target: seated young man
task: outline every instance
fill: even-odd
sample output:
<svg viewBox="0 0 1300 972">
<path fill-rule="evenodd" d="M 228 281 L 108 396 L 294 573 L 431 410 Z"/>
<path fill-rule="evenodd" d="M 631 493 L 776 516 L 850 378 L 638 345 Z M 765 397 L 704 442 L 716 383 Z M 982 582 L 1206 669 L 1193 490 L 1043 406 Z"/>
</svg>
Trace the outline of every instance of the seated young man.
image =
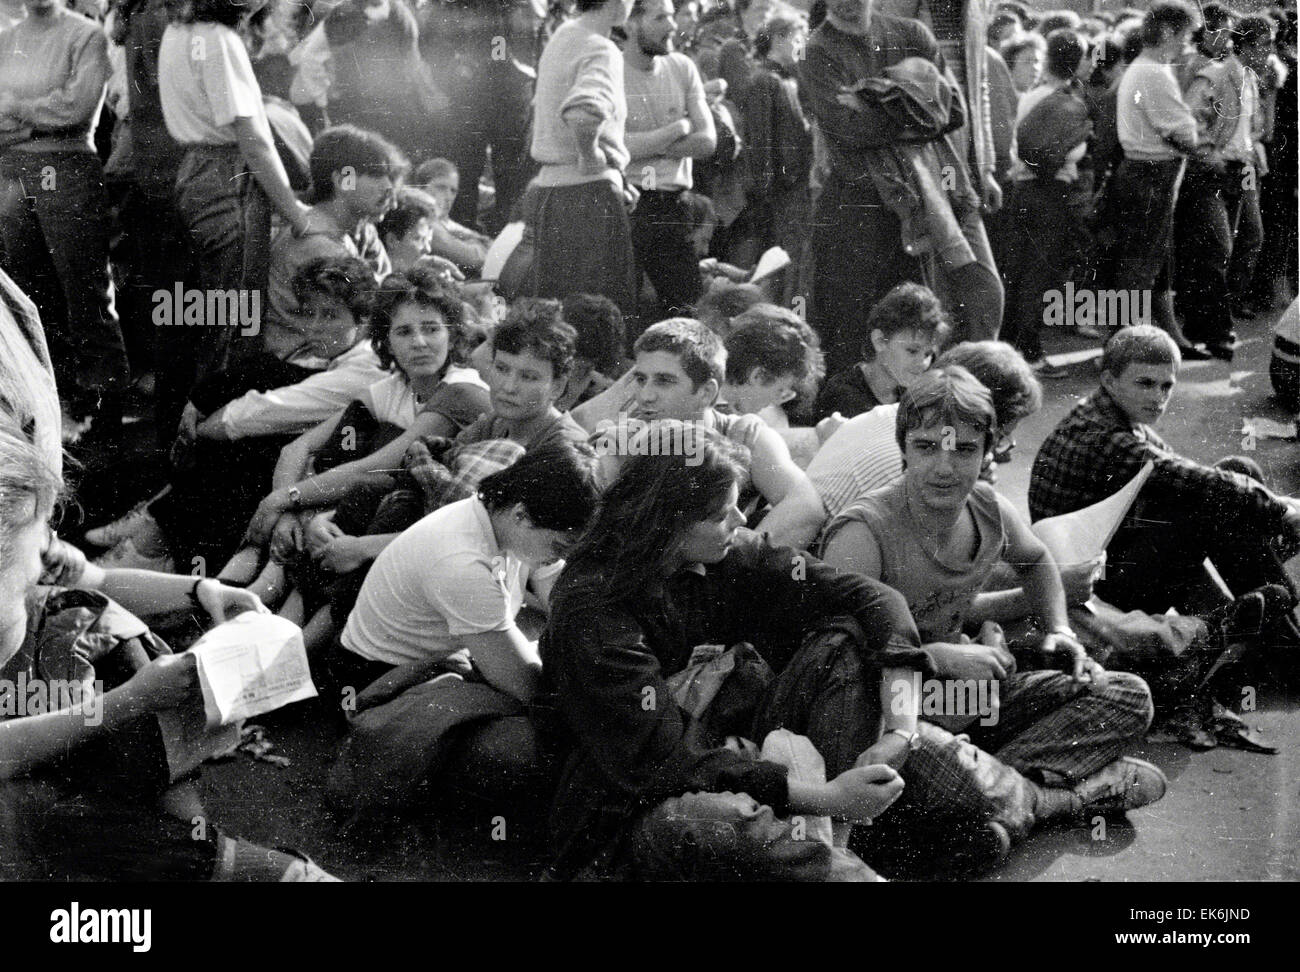
<svg viewBox="0 0 1300 972">
<path fill-rule="evenodd" d="M 824 509 L 805 473 L 792 461 L 789 450 L 780 436 L 756 415 L 727 415 L 715 408 L 724 379 L 726 352 L 719 336 L 699 322 L 683 317 L 654 324 L 634 344 L 635 361 L 627 380 L 615 384 L 610 390 L 623 389 L 622 395 L 598 396 L 589 406 L 606 397 L 605 407 L 588 417 L 600 416 L 592 427 L 598 442 L 603 436 L 619 436 L 618 423 L 671 419 L 702 425 L 747 448 L 752 455 L 745 492 L 756 492 L 771 507 L 760 527 L 776 543 L 802 547 L 809 544 L 824 523 Z M 602 454 L 610 454 L 611 450 L 598 447 Z"/>
<path fill-rule="evenodd" d="M 1275 494 L 1247 475 L 1196 462 L 1174 452 L 1153 429 L 1168 407 L 1182 358 L 1173 340 L 1160 329 L 1148 325 L 1120 329 L 1104 346 L 1100 387 L 1071 411 L 1047 438 L 1034 461 L 1028 499 L 1034 520 L 1074 511 L 1108 497 L 1132 479 L 1149 460 L 1155 469 L 1107 550 L 1107 575 L 1097 585 L 1098 594 L 1120 608 L 1162 613 L 1172 606 L 1185 614 L 1200 614 L 1222 595 L 1207 596 L 1203 562 L 1207 557 L 1236 596 L 1274 581 L 1283 562 L 1300 550 L 1300 500 Z"/>
<path fill-rule="evenodd" d="M 788 429 L 791 424 L 787 410 L 809 411 L 806 406 L 814 396 L 824 371 L 817 334 L 793 311 L 770 304 L 758 304 L 736 317 L 725 340 L 726 374 L 720 400 L 727 410 L 740 414 L 757 414 L 773 428 Z"/>
<path fill-rule="evenodd" d="M 863 359 L 848 369 L 828 378 L 817 401 L 816 416 L 819 420 L 837 412 L 849 419 L 878 406 L 897 402 L 902 391 L 928 368 L 940 331 L 946 329 L 945 316 L 938 298 L 926 286 L 906 281 L 890 290 L 870 311 L 866 329 L 869 336 L 862 351 Z"/>
<path fill-rule="evenodd" d="M 1159 768 L 1120 754 L 1146 731 L 1153 714 L 1150 693 L 1144 681 L 1130 674 L 1106 672 L 1088 657 L 1068 624 L 1064 592 L 1054 561 L 1011 504 L 979 479 L 983 463 L 999 437 L 991 394 L 963 368 L 951 365 L 921 377 L 904 395 L 898 410 L 896 436 L 905 460 L 904 476 L 841 513 L 828 527 L 823 555 L 827 564 L 885 582 L 904 595 L 941 680 L 971 680 L 999 693 L 988 711 L 971 712 L 966 705 L 929 716 L 927 723 L 950 745 L 944 731 L 960 732 L 1003 765 L 1021 795 L 990 821 L 1009 839 L 1022 838 L 1035 823 L 1053 819 L 1084 820 L 1087 813 L 1135 809 L 1162 797 L 1167 784 Z M 1066 671 L 1018 672 L 998 633 L 985 629 L 987 643 L 963 643 L 963 630 L 986 619 L 989 600 L 1002 596 L 983 593 L 991 573 L 1000 560 L 1012 565 L 1043 632 L 1042 653 L 1060 660 Z M 910 791 L 914 779 L 925 775 L 924 762 L 902 768 Z"/>
<path fill-rule="evenodd" d="M 903 459 L 895 433 L 898 407 L 896 403 L 875 408 L 844 423 L 826 441 L 806 469 L 831 518 L 877 489 L 894 481 L 903 472 Z M 1019 422 L 1042 407 L 1042 388 L 1027 362 L 1011 345 L 996 340 L 959 343 L 944 353 L 935 364 L 939 368 L 955 363 L 969 370 L 992 394 L 998 421 L 999 439 L 991 463 L 986 463 L 984 479 L 995 482 L 993 464 L 1007 461 L 1015 444 L 1013 434 Z"/>
<path fill-rule="evenodd" d="M 360 716 L 359 731 L 346 745 L 331 786 L 334 798 L 347 805 L 397 806 L 436 763 L 450 731 L 473 721 L 481 732 L 484 719 L 512 718 L 509 730 L 493 729 L 496 736 L 513 740 L 499 755 L 519 774 L 536 772 L 536 752 L 522 707 L 535 695 L 540 669 L 537 646 L 516 624 L 531 572 L 562 559 L 590 519 L 597 502 L 594 455 L 588 447 L 561 440 L 528 453 L 514 465 L 483 480 L 475 496 L 444 506 L 405 531 L 377 557 L 327 663 L 332 690 L 347 710 Z M 408 710 L 402 705 L 365 717 L 365 711 L 382 706 L 417 686 L 424 704 Z M 464 674 L 429 686 L 423 684 L 448 669 Z"/>
<path fill-rule="evenodd" d="M 565 765 L 550 820 L 556 852 L 550 875 L 568 879 L 588 871 L 649 880 L 717 879 L 872 880 L 875 876 L 858 858 L 830 842 L 804 838 L 797 815 L 820 815 L 866 823 L 898 797 L 898 776 L 887 765 L 853 765 L 870 744 L 897 755 L 915 731 L 915 715 L 891 707 L 886 681 L 930 668 L 898 593 L 866 578 L 832 571 L 808 556 L 770 545 L 746 530 L 737 503 L 745 474 L 742 449 L 697 424 L 654 422 L 641 433 L 679 439 L 682 454 L 636 454 L 626 462 L 552 592 L 550 621 L 540 640 L 543 687 L 533 711 L 535 724 Z M 825 762 L 825 774 L 813 778 L 774 758 L 757 758 L 744 736 L 760 742 L 779 726 L 807 735 Z M 731 645 L 737 668 L 706 709 L 689 689 L 696 655 L 710 656 Z"/>
</svg>

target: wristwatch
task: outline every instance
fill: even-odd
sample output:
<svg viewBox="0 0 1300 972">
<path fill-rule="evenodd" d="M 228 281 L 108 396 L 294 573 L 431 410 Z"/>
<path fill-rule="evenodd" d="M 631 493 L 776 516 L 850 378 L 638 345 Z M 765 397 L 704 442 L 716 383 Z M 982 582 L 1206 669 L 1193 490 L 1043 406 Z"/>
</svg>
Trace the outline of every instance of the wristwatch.
<svg viewBox="0 0 1300 972">
<path fill-rule="evenodd" d="M 919 731 L 908 732 L 900 728 L 889 729 L 887 734 L 896 734 L 903 738 L 907 743 L 910 751 L 914 751 L 920 748 L 921 742 L 921 737 Z"/>
</svg>

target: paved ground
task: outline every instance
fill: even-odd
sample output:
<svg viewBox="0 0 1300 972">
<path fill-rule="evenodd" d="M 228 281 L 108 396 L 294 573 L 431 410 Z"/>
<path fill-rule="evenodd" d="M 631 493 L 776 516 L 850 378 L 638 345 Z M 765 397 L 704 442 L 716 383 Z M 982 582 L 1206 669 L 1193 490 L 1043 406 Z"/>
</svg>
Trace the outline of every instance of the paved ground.
<svg viewBox="0 0 1300 972">
<path fill-rule="evenodd" d="M 1176 745 L 1149 745 L 1139 753 L 1159 764 L 1171 779 L 1170 793 L 1161 803 L 1134 813 L 1097 841 L 1089 830 L 1060 830 L 1037 835 L 989 880 L 1105 881 L 1300 880 L 1300 720 L 1296 700 L 1265 696 L 1253 720 L 1283 751 L 1276 757 L 1222 749 L 1201 755 Z M 300 848 L 348 879 L 469 880 L 518 879 L 535 875 L 543 850 L 527 815 L 503 805 L 467 802 L 448 807 L 459 795 L 431 796 L 428 815 L 343 835 L 320 799 L 329 758 L 339 735 L 316 703 L 303 703 L 263 720 L 269 735 L 291 765 L 283 768 L 243 757 L 210 767 L 203 784 L 204 800 L 217 823 L 252 840 Z M 1188 363 L 1161 431 L 1173 446 L 1202 461 L 1242 450 L 1241 420 L 1245 415 L 1286 419 L 1270 401 L 1267 374 L 1272 318 L 1239 327 L 1244 342 L 1234 363 Z M 82 498 L 88 523 L 103 522 L 105 512 L 124 509 L 156 481 L 157 473 L 134 448 L 88 464 Z M 1091 362 L 1080 362 L 1070 378 L 1050 383 L 1045 409 L 1018 431 L 1017 460 L 1003 470 L 1001 488 L 1023 506 L 1030 462 L 1043 437 L 1096 381 Z M 1252 453 L 1279 490 L 1300 494 L 1300 448 L 1296 443 L 1259 439 Z M 1073 337 L 1054 337 L 1048 353 L 1082 352 L 1088 345 Z"/>
</svg>

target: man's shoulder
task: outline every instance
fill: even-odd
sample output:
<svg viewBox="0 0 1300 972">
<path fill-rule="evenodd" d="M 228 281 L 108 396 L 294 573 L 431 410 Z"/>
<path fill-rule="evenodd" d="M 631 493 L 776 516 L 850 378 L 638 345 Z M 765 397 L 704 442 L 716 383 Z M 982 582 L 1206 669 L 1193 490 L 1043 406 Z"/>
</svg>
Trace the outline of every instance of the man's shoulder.
<svg viewBox="0 0 1300 972">
<path fill-rule="evenodd" d="M 694 61 L 687 55 L 679 51 L 674 51 L 662 56 L 665 66 L 675 75 L 681 78 L 688 79 L 699 76 L 700 72 Z"/>
</svg>

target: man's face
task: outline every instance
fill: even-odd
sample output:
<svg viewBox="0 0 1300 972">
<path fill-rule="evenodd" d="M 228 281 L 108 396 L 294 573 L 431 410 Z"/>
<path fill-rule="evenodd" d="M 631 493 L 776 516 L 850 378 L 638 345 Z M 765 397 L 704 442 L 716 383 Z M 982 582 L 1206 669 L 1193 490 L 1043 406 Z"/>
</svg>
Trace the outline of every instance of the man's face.
<svg viewBox="0 0 1300 972">
<path fill-rule="evenodd" d="M 696 389 L 683 368 L 679 356 L 667 351 L 644 351 L 637 354 L 633 368 L 634 386 L 634 401 L 632 416 L 645 421 L 657 419 L 676 419 L 684 421 L 693 421 L 701 418 L 705 410 L 712 405 L 718 390 L 718 384 L 711 379 L 702 383 Z"/>
<path fill-rule="evenodd" d="M 357 220 L 379 221 L 395 202 L 395 183 L 391 175 L 370 175 L 344 169 L 334 174 L 336 192 L 347 204 Z"/>
<path fill-rule="evenodd" d="M 432 225 L 428 217 L 420 217 L 404 237 L 396 238 L 391 234 L 386 234 L 384 240 L 385 247 L 396 271 L 403 272 L 429 252 L 432 234 Z"/>
<path fill-rule="evenodd" d="M 876 354 L 876 362 L 899 387 L 906 388 L 913 384 L 928 368 L 933 356 L 932 340 L 922 331 L 903 331 L 886 338 L 882 331 L 877 330 L 872 333 L 872 341 Z"/>
<path fill-rule="evenodd" d="M 1045 59 L 1044 55 L 1040 50 L 1031 47 L 1023 50 L 1015 57 L 1011 72 L 1014 87 L 1021 92 L 1027 92 L 1036 86 L 1042 74 Z"/>
<path fill-rule="evenodd" d="M 679 553 L 683 563 L 716 564 L 725 558 L 735 538 L 736 531 L 746 523 L 746 518 L 738 507 L 739 491 L 737 485 L 733 483 L 721 508 L 708 518 L 697 522 L 685 529 Z"/>
<path fill-rule="evenodd" d="M 426 187 L 427 192 L 437 201 L 439 209 L 439 217 L 444 219 L 448 217 L 459 193 L 459 178 L 458 173 L 450 173 L 431 180 Z"/>
<path fill-rule="evenodd" d="M 1132 422 L 1153 425 L 1159 421 L 1167 407 L 1177 380 L 1177 367 L 1173 364 L 1151 364 L 1129 363 L 1117 377 L 1106 371 L 1101 374 L 1101 383 Z"/>
<path fill-rule="evenodd" d="M 648 0 L 640 15 L 628 22 L 630 40 L 635 43 L 643 54 L 650 57 L 666 55 L 673 49 L 673 37 L 677 26 L 673 16 L 673 6 L 670 0 Z"/>
<path fill-rule="evenodd" d="M 320 357 L 332 359 L 350 349 L 356 342 L 358 326 L 353 313 L 343 301 L 328 295 L 318 294 L 308 294 L 303 305 L 302 314 L 312 348 Z"/>
<path fill-rule="evenodd" d="M 980 476 L 986 452 L 986 432 L 965 422 L 959 422 L 954 425 L 930 424 L 911 430 L 905 438 L 904 456 L 906 463 L 905 474 L 909 496 L 931 510 L 951 510 L 959 508 L 965 501 Z"/>
<path fill-rule="evenodd" d="M 488 381 L 494 414 L 507 421 L 526 420 L 542 416 L 564 390 L 565 380 L 555 378 L 551 363 L 547 360 L 526 352 L 516 354 L 496 349 L 493 355 L 493 362 Z"/>
</svg>

